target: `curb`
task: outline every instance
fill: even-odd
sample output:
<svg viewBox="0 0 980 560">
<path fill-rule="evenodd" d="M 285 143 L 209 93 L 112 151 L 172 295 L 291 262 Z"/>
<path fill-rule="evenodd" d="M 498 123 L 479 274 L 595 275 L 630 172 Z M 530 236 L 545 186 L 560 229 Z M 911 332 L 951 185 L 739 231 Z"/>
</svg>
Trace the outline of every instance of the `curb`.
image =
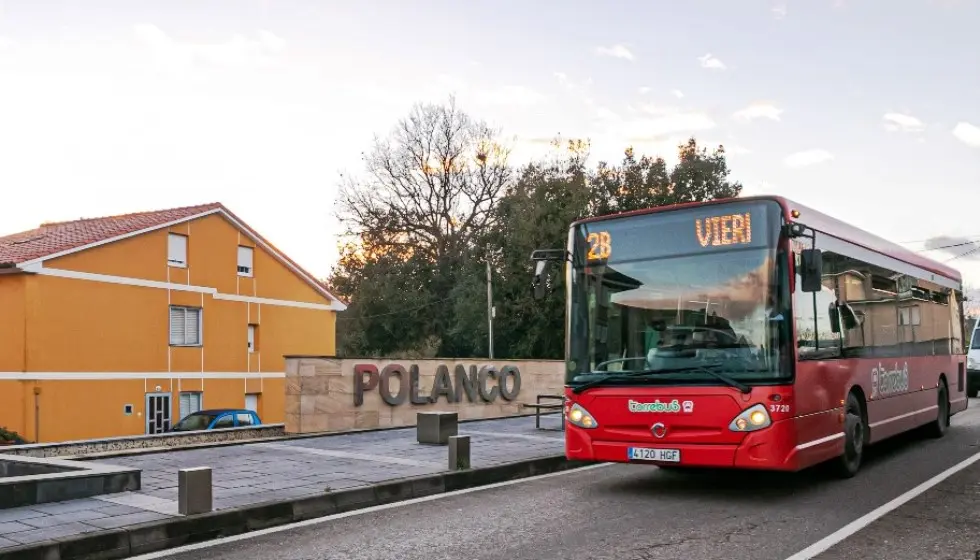
<svg viewBox="0 0 980 560">
<path fill-rule="evenodd" d="M 461 471 L 447 471 L 438 474 L 397 479 L 381 483 L 284 501 L 275 501 L 219 510 L 204 514 L 154 521 L 116 529 L 100 531 L 11 548 L 0 552 L 0 560 L 115 560 L 263 529 L 361 509 L 512 480 L 585 467 L 591 463 L 568 461 L 563 454 L 532 459 Z"/>
</svg>

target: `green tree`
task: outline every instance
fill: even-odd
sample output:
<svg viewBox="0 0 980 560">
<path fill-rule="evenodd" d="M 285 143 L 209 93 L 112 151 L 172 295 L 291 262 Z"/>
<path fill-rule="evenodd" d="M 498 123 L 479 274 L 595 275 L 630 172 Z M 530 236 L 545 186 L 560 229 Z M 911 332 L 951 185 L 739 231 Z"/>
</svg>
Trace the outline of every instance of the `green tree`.
<svg viewBox="0 0 980 560">
<path fill-rule="evenodd" d="M 564 277 L 560 278 L 557 288 L 544 300 L 534 300 L 530 290 L 533 264 L 528 258 L 534 249 L 566 247 L 569 223 L 587 215 L 589 200 L 586 163 L 589 147 L 587 142 L 580 140 L 561 142 L 555 139 L 550 157 L 523 167 L 514 185 L 508 188 L 497 208 L 498 219 L 485 238 L 486 246 L 480 259 L 484 267 L 489 257 L 493 273 L 494 303 L 497 311 L 494 323 L 495 356 L 515 358 L 543 358 L 560 359 L 564 351 Z M 467 297 L 460 296 L 457 300 L 458 330 L 472 332 L 481 343 L 473 349 L 486 356 L 487 343 L 486 277 L 474 269 L 468 276 Z"/>
<path fill-rule="evenodd" d="M 739 183 L 730 181 L 724 147 L 720 146 L 709 153 L 706 148 L 699 147 L 693 137 L 678 147 L 679 162 L 669 171 L 664 158 L 646 156 L 636 157 L 633 148 L 627 148 L 620 166 L 613 166 L 601 161 L 592 175 L 591 181 L 593 194 L 590 209 L 592 216 L 674 204 L 738 197 L 744 187 Z"/>
</svg>

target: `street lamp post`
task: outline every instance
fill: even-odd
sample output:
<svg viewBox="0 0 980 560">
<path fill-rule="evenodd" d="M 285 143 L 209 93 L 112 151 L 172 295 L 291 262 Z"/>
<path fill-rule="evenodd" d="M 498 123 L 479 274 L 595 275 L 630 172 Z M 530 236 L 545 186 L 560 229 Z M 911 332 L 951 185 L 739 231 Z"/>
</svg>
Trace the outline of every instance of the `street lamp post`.
<svg viewBox="0 0 980 560">
<path fill-rule="evenodd" d="M 488 337 L 489 359 L 493 359 L 494 355 L 493 336 L 493 328 L 494 310 L 492 295 L 492 273 L 490 259 L 490 244 L 487 244 L 486 263 L 487 297 L 488 329 Z"/>
</svg>

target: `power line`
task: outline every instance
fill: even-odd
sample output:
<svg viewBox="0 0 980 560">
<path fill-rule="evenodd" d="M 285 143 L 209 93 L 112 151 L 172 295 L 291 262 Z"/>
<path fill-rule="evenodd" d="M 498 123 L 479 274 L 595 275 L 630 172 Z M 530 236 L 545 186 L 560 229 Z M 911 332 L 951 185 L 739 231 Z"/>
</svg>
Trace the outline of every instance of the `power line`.
<svg viewBox="0 0 980 560">
<path fill-rule="evenodd" d="M 943 262 L 948 262 L 980 252 L 980 245 L 970 250 L 955 256 Z"/>
<path fill-rule="evenodd" d="M 427 308 L 440 303 L 450 301 L 454 298 L 450 297 L 428 303 L 415 307 L 402 309 L 391 312 L 365 316 L 346 316 L 348 317 L 338 316 L 337 319 L 340 320 L 368 319 L 412 312 Z"/>
<path fill-rule="evenodd" d="M 901 241 L 897 243 L 902 244 L 906 245 L 911 244 L 922 243 L 934 240 L 937 237 L 943 237 L 941 236 L 937 236 L 931 238 L 912 241 Z M 970 236 L 961 237 L 962 239 L 976 241 L 980 241 L 980 234 L 968 235 Z M 950 246 L 956 246 L 955 244 Z M 925 249 L 928 250 L 933 250 L 931 249 Z M 937 248 L 942 248 L 941 246 Z"/>
<path fill-rule="evenodd" d="M 954 244 L 925 249 L 920 250 L 919 252 L 926 251 L 931 251 L 959 247 L 970 245 L 978 245 L 978 240 L 974 240 L 970 241 Z"/>
</svg>

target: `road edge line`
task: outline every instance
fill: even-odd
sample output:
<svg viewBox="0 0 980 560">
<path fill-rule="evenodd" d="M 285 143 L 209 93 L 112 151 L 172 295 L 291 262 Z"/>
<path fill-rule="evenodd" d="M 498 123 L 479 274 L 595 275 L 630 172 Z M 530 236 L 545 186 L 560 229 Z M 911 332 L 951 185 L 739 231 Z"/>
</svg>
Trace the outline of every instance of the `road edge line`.
<svg viewBox="0 0 980 560">
<path fill-rule="evenodd" d="M 950 468 L 945 470 L 888 502 L 855 520 L 827 536 L 785 559 L 786 560 L 810 560 L 857 533 L 872 523 L 888 514 L 980 460 L 980 451 Z"/>
</svg>

